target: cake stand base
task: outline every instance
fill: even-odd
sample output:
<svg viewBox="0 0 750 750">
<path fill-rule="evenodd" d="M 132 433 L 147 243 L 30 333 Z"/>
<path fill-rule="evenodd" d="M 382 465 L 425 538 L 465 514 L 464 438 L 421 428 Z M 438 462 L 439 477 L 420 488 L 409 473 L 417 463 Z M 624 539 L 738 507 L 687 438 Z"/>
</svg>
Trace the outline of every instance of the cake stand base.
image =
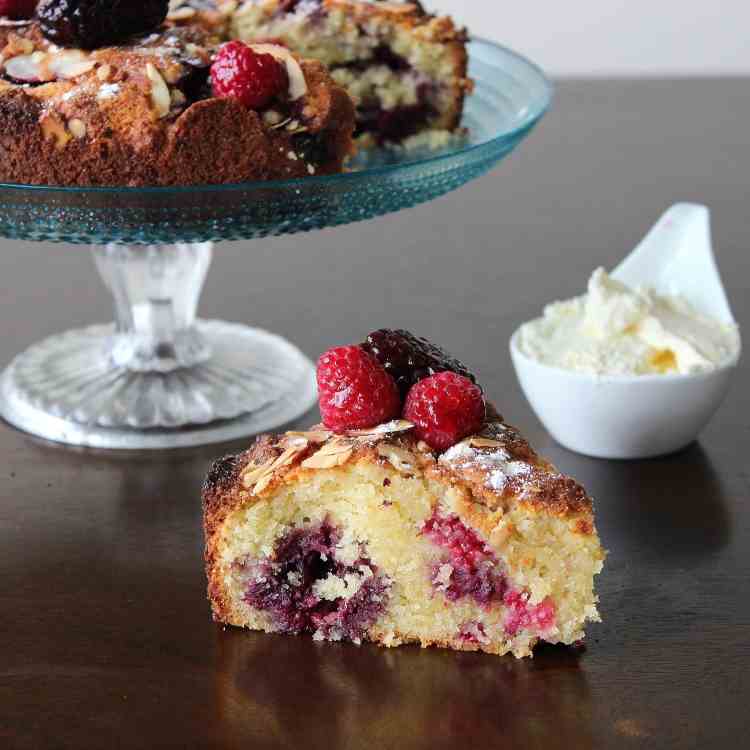
<svg viewBox="0 0 750 750">
<path fill-rule="evenodd" d="M 93 326 L 48 338 L 18 356 L 0 378 L 0 415 L 17 428 L 48 440 L 79 446 L 118 449 L 160 449 L 193 446 L 227 441 L 276 428 L 305 414 L 317 401 L 314 365 L 295 347 L 282 338 L 258 329 L 219 321 L 198 321 L 196 328 L 210 343 L 213 354 L 205 363 L 164 373 L 131 371 L 113 364 L 104 354 L 114 334 L 113 326 Z"/>
<path fill-rule="evenodd" d="M 195 319 L 195 308 L 212 255 L 211 243 L 167 246 L 131 247 L 114 245 L 94 248 L 96 264 L 115 300 L 116 324 L 92 326 L 52 336 L 17 356 L 0 377 L 0 416 L 18 428 L 45 439 L 80 446 L 121 449 L 166 449 L 222 442 L 277 428 L 305 414 L 316 401 L 315 369 L 311 361 L 293 345 L 275 334 L 239 324 Z"/>
</svg>

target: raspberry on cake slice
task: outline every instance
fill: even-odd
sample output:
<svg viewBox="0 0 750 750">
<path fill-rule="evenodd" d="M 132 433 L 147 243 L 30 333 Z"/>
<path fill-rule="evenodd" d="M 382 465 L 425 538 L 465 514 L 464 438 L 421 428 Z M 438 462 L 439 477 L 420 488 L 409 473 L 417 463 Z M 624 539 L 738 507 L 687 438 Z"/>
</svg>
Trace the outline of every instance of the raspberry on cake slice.
<svg viewBox="0 0 750 750">
<path fill-rule="evenodd" d="M 243 40 L 277 40 L 306 57 L 316 58 L 328 66 L 334 79 L 347 89 L 357 105 L 357 129 L 362 138 L 382 143 L 399 143 L 418 135 L 422 141 L 439 143 L 459 127 L 465 94 L 472 88 L 467 72 L 466 32 L 456 28 L 450 18 L 430 15 L 416 2 L 367 2 L 359 0 L 249 0 L 242 3 L 231 19 L 231 34 Z"/>
<path fill-rule="evenodd" d="M 168 10 L 167 0 L 150 0 L 134 15 L 132 3 L 109 4 L 88 0 L 43 0 L 34 20 L 0 27 L 0 181 L 60 185 L 183 185 L 240 182 L 301 177 L 340 172 L 353 147 L 354 111 L 350 98 L 318 61 L 302 59 L 282 45 L 233 42 L 221 45 L 214 28 L 197 20 L 192 24 L 164 23 Z"/>
<path fill-rule="evenodd" d="M 585 622 L 599 620 L 593 583 L 605 557 L 594 524 L 592 502 L 582 487 L 538 456 L 516 430 L 503 422 L 461 364 L 432 348 L 434 374 L 423 368 L 426 343 L 402 331 L 379 331 L 375 338 L 392 337 L 388 356 L 353 346 L 331 349 L 320 358 L 318 376 L 323 424 L 307 431 L 261 436 L 247 452 L 216 461 L 203 488 L 208 592 L 215 620 L 226 624 L 277 633 L 312 635 L 316 640 L 372 641 L 389 647 L 407 643 L 527 657 L 538 641 L 572 644 L 583 638 Z M 403 403 L 394 378 L 384 364 L 398 361 L 400 376 L 415 380 Z M 404 362 L 420 362 L 420 370 L 409 375 Z"/>
</svg>

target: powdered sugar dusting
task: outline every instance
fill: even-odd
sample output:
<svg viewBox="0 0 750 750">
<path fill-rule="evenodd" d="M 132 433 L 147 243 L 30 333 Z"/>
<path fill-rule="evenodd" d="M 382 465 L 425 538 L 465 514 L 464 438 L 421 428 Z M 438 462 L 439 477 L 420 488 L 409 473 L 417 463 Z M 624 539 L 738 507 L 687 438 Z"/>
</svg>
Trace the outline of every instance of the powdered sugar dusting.
<svg viewBox="0 0 750 750">
<path fill-rule="evenodd" d="M 461 470 L 480 470 L 486 473 L 485 485 L 496 492 L 503 492 L 514 478 L 530 477 L 533 471 L 533 465 L 524 461 L 514 460 L 508 450 L 500 446 L 490 450 L 483 448 L 476 448 L 471 445 L 471 439 L 453 446 L 440 457 L 440 462 L 453 468 Z"/>
</svg>

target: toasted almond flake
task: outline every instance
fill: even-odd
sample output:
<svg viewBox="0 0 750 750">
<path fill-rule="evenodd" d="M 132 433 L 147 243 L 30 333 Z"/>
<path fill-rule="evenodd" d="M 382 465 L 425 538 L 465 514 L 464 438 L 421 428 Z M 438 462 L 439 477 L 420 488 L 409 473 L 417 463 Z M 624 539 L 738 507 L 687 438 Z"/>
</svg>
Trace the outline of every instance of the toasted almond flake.
<svg viewBox="0 0 750 750">
<path fill-rule="evenodd" d="M 275 459 L 271 459 L 261 465 L 244 472 L 242 476 L 242 483 L 245 488 L 248 489 L 252 488 L 257 482 L 261 478 L 269 471 Z"/>
<path fill-rule="evenodd" d="M 319 444 L 324 443 L 332 437 L 333 433 L 325 430 L 319 430 L 317 431 L 302 431 L 298 432 L 294 431 L 288 432 L 287 435 L 293 437 L 299 437 L 304 438 L 310 442 Z"/>
<path fill-rule="evenodd" d="M 413 429 L 414 424 L 406 420 L 392 420 L 392 421 L 380 424 L 373 428 L 363 430 L 347 431 L 347 436 L 360 438 L 369 437 L 379 437 L 407 431 Z"/>
<path fill-rule="evenodd" d="M 188 7 L 181 7 L 167 13 L 167 19 L 171 21 L 178 21 L 187 20 L 194 17 L 196 14 L 196 10 L 192 8 Z"/>
<path fill-rule="evenodd" d="M 320 449 L 319 453 L 325 455 L 335 455 L 344 453 L 353 448 L 352 444 L 349 442 L 345 442 L 338 438 L 337 438 L 327 443 Z"/>
<path fill-rule="evenodd" d="M 81 119 L 73 118 L 68 123 L 68 128 L 70 132 L 74 137 L 78 139 L 86 137 L 87 129 L 85 124 Z"/>
<path fill-rule="evenodd" d="M 353 454 L 353 450 L 350 446 L 346 451 L 334 454 L 326 454 L 322 449 L 312 456 L 302 462 L 301 467 L 311 469 L 325 469 L 337 467 L 345 464 Z"/>
<path fill-rule="evenodd" d="M 500 448 L 504 447 L 502 443 L 498 441 L 492 439 L 486 438 L 480 436 L 478 437 L 477 436 L 469 438 L 469 443 L 471 447 L 480 448 Z"/>
<path fill-rule="evenodd" d="M 237 10 L 239 3 L 235 0 L 226 0 L 226 1 L 218 5 L 218 9 L 221 14 L 227 16 L 233 14 Z"/>
<path fill-rule="evenodd" d="M 377 449 L 378 454 L 389 461 L 394 468 L 403 473 L 411 473 L 414 469 L 414 463 L 412 454 L 405 450 L 396 446 L 385 444 L 379 444 Z"/>
<path fill-rule="evenodd" d="M 293 119 L 289 121 L 289 122 L 286 126 L 286 130 L 290 131 L 294 131 L 298 129 L 300 127 L 300 123 L 297 119 Z"/>
<path fill-rule="evenodd" d="M 420 440 L 417 444 L 417 448 L 420 452 L 425 453 L 432 453 L 432 450 L 430 446 L 424 441 Z"/>
<path fill-rule="evenodd" d="M 304 445 L 296 445 L 286 448 L 279 456 L 272 465 L 269 471 L 273 472 L 292 463 L 295 457 L 307 447 L 306 440 Z"/>
<path fill-rule="evenodd" d="M 252 44 L 251 47 L 255 52 L 270 54 L 278 60 L 285 64 L 289 81 L 289 96 L 290 100 L 295 101 L 304 96 L 308 90 L 306 79 L 299 63 L 288 49 L 279 45 L 273 44 Z"/>
<path fill-rule="evenodd" d="M 266 125 L 271 126 L 276 126 L 281 124 L 284 120 L 284 116 L 277 111 L 271 109 L 263 113 L 263 120 Z M 287 118 L 287 122 L 290 120 Z"/>
<path fill-rule="evenodd" d="M 270 484 L 273 480 L 274 476 L 274 472 L 267 472 L 256 484 L 252 491 L 252 494 L 257 496 L 265 490 Z"/>
<path fill-rule="evenodd" d="M 97 77 L 100 81 L 104 82 L 108 81 L 110 77 L 112 72 L 112 67 L 108 64 L 103 64 L 98 68 L 96 73 Z"/>
<path fill-rule="evenodd" d="M 168 86 L 159 72 L 152 63 L 146 63 L 146 74 L 151 84 L 151 98 L 157 118 L 162 118 L 169 114 L 171 107 L 171 97 Z"/>
</svg>

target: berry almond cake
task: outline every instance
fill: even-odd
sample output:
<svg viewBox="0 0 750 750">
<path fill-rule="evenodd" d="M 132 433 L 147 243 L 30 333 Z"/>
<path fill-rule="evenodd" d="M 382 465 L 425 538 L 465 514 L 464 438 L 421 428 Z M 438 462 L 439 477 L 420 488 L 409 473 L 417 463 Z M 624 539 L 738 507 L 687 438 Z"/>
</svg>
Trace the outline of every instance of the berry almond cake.
<svg viewBox="0 0 750 750">
<path fill-rule="evenodd" d="M 191 24 L 178 7 L 170 13 L 168 0 L 111 3 L 98 0 L 43 0 L 38 4 L 14 0 L 0 1 L 0 182 L 64 185 L 175 185 L 239 182 L 340 172 L 352 148 L 354 109 L 348 94 L 334 81 L 320 62 L 299 57 L 286 47 L 274 43 L 246 44 L 235 40 L 222 45 L 230 9 L 200 2 L 201 11 L 190 8 Z"/>
<path fill-rule="evenodd" d="M 582 487 L 536 454 L 519 433 L 499 416 L 466 368 L 439 348 L 402 330 L 382 330 L 372 333 L 362 345 L 333 348 L 319 358 L 317 375 L 322 424 L 307 431 L 261 436 L 246 453 L 218 460 L 208 473 L 203 492 L 208 594 L 216 621 L 271 633 L 310 634 L 317 640 L 372 641 L 388 647 L 408 643 L 498 654 L 530 655 L 537 641 L 572 644 L 583 638 L 585 622 L 599 620 L 593 583 L 605 556 L 595 529 L 592 502 Z"/>
<path fill-rule="evenodd" d="M 363 0 L 247 0 L 240 3 L 231 20 L 232 35 L 245 41 L 277 40 L 302 55 L 319 60 L 328 66 L 334 79 L 347 89 L 357 105 L 357 128 L 359 134 L 378 143 L 399 143 L 419 133 L 422 140 L 436 144 L 459 127 L 465 94 L 473 87 L 467 75 L 466 31 L 456 27 L 450 18 L 428 14 L 418 2 L 370 2 Z"/>
</svg>

